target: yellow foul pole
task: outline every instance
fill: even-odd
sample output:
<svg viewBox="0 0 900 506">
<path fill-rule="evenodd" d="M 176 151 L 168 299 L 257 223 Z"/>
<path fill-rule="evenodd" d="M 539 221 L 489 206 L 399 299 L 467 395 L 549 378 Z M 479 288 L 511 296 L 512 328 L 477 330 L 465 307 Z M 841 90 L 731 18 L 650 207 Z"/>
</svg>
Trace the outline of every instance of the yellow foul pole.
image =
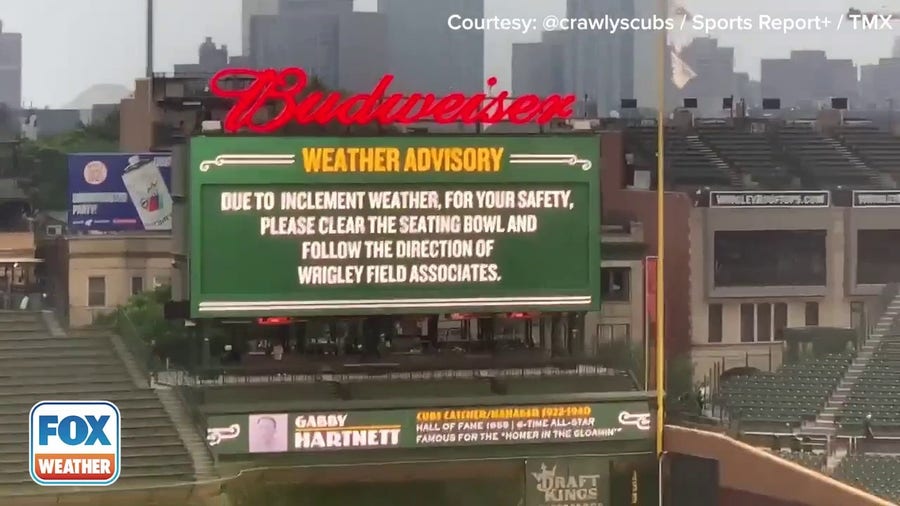
<svg viewBox="0 0 900 506">
<path fill-rule="evenodd" d="M 666 64 L 666 56 L 668 49 L 667 31 L 663 28 L 659 33 L 658 68 L 658 105 L 657 186 L 657 231 L 656 304 L 656 379 L 657 411 L 656 424 L 657 454 L 660 459 L 663 454 L 663 430 L 665 422 L 665 353 L 664 340 L 665 328 L 664 293 L 665 217 L 664 209 L 665 193 L 665 88 L 669 77 Z M 668 17 L 668 0 L 659 0 L 660 16 Z"/>
</svg>

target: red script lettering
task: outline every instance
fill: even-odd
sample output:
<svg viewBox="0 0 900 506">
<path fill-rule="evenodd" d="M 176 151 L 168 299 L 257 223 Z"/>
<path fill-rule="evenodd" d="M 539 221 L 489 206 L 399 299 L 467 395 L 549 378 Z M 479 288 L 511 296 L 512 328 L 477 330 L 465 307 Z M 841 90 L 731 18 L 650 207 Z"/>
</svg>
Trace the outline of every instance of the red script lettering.
<svg viewBox="0 0 900 506">
<path fill-rule="evenodd" d="M 369 93 L 343 96 L 339 93 L 307 89 L 309 80 L 305 71 L 299 68 L 287 68 L 280 70 L 224 69 L 213 76 L 209 88 L 214 95 L 234 102 L 223 122 L 223 131 L 233 134 L 244 129 L 257 133 L 275 132 L 291 122 L 303 124 L 325 124 L 336 121 L 344 125 L 359 125 L 375 122 L 383 124 L 407 124 L 425 121 L 440 123 L 493 123 L 505 121 L 516 124 L 534 123 L 545 124 L 554 119 L 567 119 L 573 116 L 574 95 L 552 95 L 542 98 L 535 95 L 525 95 L 511 99 L 505 90 L 496 96 L 477 94 L 468 97 L 460 93 L 452 93 L 443 97 L 418 93 L 407 95 L 387 93 L 394 77 L 386 74 Z M 275 104 L 275 112 L 271 117 L 259 118 L 259 111 L 269 104 Z M 250 80 L 246 87 L 234 90 L 233 83 Z M 491 88 L 497 84 L 497 79 L 492 77 L 486 81 Z"/>
</svg>

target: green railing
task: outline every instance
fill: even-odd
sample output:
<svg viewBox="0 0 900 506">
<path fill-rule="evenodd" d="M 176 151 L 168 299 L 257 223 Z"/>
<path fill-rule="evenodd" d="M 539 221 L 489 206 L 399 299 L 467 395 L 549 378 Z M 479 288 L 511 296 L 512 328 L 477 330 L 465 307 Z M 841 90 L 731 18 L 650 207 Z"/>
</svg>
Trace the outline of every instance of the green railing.
<svg viewBox="0 0 900 506">
<path fill-rule="evenodd" d="M 154 354 L 152 349 L 147 341 L 153 338 L 149 336 L 141 336 L 136 327 L 125 311 L 120 311 L 115 312 L 113 321 L 111 323 L 112 330 L 119 336 L 127 351 L 131 354 L 143 377 L 147 379 L 148 383 L 152 384 L 158 372 L 164 370 L 165 366 L 160 358 Z"/>
</svg>

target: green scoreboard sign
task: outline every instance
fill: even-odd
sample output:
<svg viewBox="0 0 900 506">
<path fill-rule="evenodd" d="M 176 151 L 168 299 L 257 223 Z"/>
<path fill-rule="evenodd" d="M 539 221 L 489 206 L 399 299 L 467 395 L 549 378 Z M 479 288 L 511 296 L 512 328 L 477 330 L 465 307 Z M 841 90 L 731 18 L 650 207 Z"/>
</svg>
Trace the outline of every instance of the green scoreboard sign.
<svg viewBox="0 0 900 506">
<path fill-rule="evenodd" d="M 214 452 L 221 455 L 230 454 L 340 451 L 397 448 L 413 449 L 418 448 L 637 440 L 651 439 L 652 418 L 645 400 L 605 403 L 479 407 L 316 412 L 302 413 L 260 413 L 237 415 L 212 415 L 207 420 L 207 443 Z"/>
<path fill-rule="evenodd" d="M 191 140 L 190 204 L 191 262 L 191 301 L 193 317 L 461 312 L 536 310 L 595 310 L 599 308 L 599 194 L 599 139 L 594 136 L 553 136 L 311 137 L 198 137 Z"/>
</svg>

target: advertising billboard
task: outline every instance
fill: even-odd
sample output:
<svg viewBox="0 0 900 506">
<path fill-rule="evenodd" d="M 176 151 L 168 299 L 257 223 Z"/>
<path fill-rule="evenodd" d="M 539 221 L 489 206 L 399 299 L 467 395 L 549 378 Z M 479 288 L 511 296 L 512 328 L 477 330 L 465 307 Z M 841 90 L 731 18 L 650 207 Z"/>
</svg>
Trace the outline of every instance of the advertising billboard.
<svg viewBox="0 0 900 506">
<path fill-rule="evenodd" d="M 600 267 L 599 140 L 594 136 L 563 136 L 297 137 L 198 137 L 191 140 L 190 210 L 191 234 L 191 313 L 194 318 L 211 317 L 556 310 L 599 310 Z"/>
<path fill-rule="evenodd" d="M 405 95 L 387 92 L 395 79 L 393 75 L 384 75 L 369 92 L 347 96 L 339 92 L 303 94 L 303 99 L 298 97 L 311 80 L 302 68 L 289 67 L 280 69 L 258 69 L 226 68 L 216 73 L 209 82 L 209 91 L 214 95 L 233 103 L 222 122 L 223 132 L 236 133 L 244 130 L 255 133 L 273 133 L 291 123 L 304 124 L 330 124 L 335 122 L 349 126 L 376 122 L 391 125 L 430 122 L 445 124 L 468 124 L 508 122 L 514 124 L 546 124 L 552 121 L 571 118 L 578 96 L 553 94 L 545 97 L 529 94 L 513 97 L 506 90 L 490 95 L 480 93 L 467 96 L 456 92 L 441 98 L 429 93 L 416 93 Z M 278 114 L 261 119 L 258 112 L 277 103 Z M 487 88 L 494 88 L 498 83 L 497 77 L 489 77 L 486 81 Z M 292 83 L 287 89 L 283 89 L 283 83 Z"/>
<path fill-rule="evenodd" d="M 418 448 L 637 440 L 651 438 L 651 416 L 646 402 L 629 401 L 610 403 L 469 407 L 290 413 L 259 413 L 239 415 L 213 415 L 207 419 L 207 443 L 214 452 L 221 455 L 230 454 L 345 451 L 393 448 L 413 449 Z"/>
<path fill-rule="evenodd" d="M 69 196 L 68 225 L 71 232 L 171 231 L 172 226 L 172 214 L 173 204 L 170 191 L 171 157 L 166 153 L 80 153 L 68 155 Z"/>
</svg>

